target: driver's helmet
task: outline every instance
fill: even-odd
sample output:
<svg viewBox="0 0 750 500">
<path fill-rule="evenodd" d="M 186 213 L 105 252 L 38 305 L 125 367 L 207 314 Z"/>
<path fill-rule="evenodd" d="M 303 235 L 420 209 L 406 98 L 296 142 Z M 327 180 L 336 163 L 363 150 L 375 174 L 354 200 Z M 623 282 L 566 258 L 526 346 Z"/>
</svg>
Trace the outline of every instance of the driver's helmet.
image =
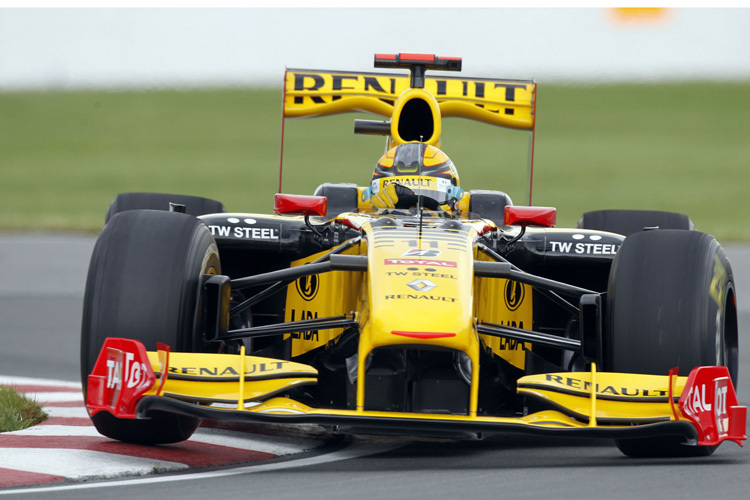
<svg viewBox="0 0 750 500">
<path fill-rule="evenodd" d="M 392 182 L 410 189 L 414 196 L 400 196 L 395 208 L 400 209 L 408 209 L 417 205 L 417 195 L 422 195 L 421 206 L 433 210 L 441 209 L 450 212 L 454 211 L 463 193 L 459 186 L 459 178 L 458 173 L 449 157 L 441 150 L 433 146 L 417 142 L 410 142 L 392 148 L 381 157 L 374 170 L 370 190 L 373 195 Z"/>
</svg>

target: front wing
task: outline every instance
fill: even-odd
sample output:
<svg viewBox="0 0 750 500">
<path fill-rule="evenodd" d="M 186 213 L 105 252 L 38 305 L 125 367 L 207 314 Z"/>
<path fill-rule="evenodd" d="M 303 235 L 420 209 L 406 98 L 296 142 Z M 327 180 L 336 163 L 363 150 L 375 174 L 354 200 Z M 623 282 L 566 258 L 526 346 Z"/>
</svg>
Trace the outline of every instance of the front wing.
<svg viewBox="0 0 750 500">
<path fill-rule="evenodd" d="M 148 418 L 152 412 L 161 411 L 219 420 L 289 424 L 319 424 L 354 433 L 368 433 L 454 435 L 504 432 L 546 435 L 610 438 L 639 438 L 673 435 L 683 437 L 685 444 L 713 446 L 729 439 L 739 444 L 746 439 L 746 407 L 739 405 L 726 367 L 697 367 L 685 378 L 673 373 L 664 376 L 597 372 L 594 365 L 591 372 L 557 373 L 526 376 L 518 380 L 518 391 L 553 408 L 517 417 L 483 416 L 313 408 L 288 398 L 277 396 L 296 386 L 317 383 L 317 372 L 313 367 L 288 361 L 231 354 L 174 353 L 161 344 L 158 352 L 147 352 L 142 344 L 134 340 L 109 338 L 105 343 L 88 382 L 87 407 L 91 415 L 104 410 L 119 418 Z"/>
</svg>

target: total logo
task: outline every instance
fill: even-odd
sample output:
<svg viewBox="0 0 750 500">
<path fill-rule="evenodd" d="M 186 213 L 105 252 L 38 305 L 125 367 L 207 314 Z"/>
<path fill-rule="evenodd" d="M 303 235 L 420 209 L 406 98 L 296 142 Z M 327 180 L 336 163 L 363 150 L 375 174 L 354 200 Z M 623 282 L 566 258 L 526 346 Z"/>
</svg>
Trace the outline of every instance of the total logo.
<svg viewBox="0 0 750 500">
<path fill-rule="evenodd" d="M 425 259 L 410 259 L 404 258 L 402 259 L 385 259 L 385 265 L 398 265 L 419 266 L 442 267 L 456 268 L 458 264 L 454 261 L 435 260 L 427 258 Z"/>
<path fill-rule="evenodd" d="M 710 392 L 711 387 L 707 384 L 702 384 L 698 386 L 692 387 L 688 394 L 685 407 L 686 413 L 694 417 L 700 418 L 700 414 L 709 414 L 713 411 L 713 417 L 715 421 L 716 429 L 719 436 L 724 436 L 728 433 L 729 427 L 729 418 L 727 410 L 728 378 L 722 377 L 714 381 L 713 394 Z"/>
<path fill-rule="evenodd" d="M 125 366 L 123 371 L 122 355 L 108 358 L 106 362 L 107 368 L 107 381 L 106 388 L 109 389 L 121 388 L 124 381 L 127 388 L 132 389 L 142 383 L 145 379 L 147 371 L 145 364 L 138 362 L 134 362 L 134 353 L 129 352 L 125 352 Z"/>
<path fill-rule="evenodd" d="M 416 291 L 426 292 L 436 288 L 437 285 L 430 281 L 425 279 L 416 279 L 407 284 L 408 286 Z"/>
</svg>

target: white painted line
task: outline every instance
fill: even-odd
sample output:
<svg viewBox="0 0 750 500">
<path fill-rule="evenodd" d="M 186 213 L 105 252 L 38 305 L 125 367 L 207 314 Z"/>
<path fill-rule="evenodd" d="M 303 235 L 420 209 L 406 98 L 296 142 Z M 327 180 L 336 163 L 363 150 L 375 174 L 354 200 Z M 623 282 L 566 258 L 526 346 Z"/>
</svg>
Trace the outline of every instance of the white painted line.
<svg viewBox="0 0 750 500">
<path fill-rule="evenodd" d="M 45 403 L 68 402 L 80 402 L 83 406 L 83 398 L 82 393 L 52 392 L 29 392 L 24 394 L 28 398 L 43 404 Z"/>
<path fill-rule="evenodd" d="M 12 494 L 18 495 L 25 494 L 33 494 L 45 492 L 57 492 L 86 489 L 109 488 L 120 486 L 192 481 L 212 478 L 233 476 L 316 465 L 381 453 L 389 451 L 403 445 L 403 442 L 356 442 L 350 447 L 329 454 L 272 464 L 266 464 L 199 473 L 149 477 L 136 479 L 128 479 L 95 483 L 88 483 L 47 487 L 0 490 L 0 496 Z"/>
<path fill-rule="evenodd" d="M 200 428 L 189 441 L 225 446 L 240 449 L 263 452 L 278 455 L 286 455 L 312 449 L 319 445 L 320 441 L 278 437 L 269 437 L 253 435 L 250 437 L 240 433 L 215 429 L 204 429 Z M 9 432 L 4 434 L 11 435 L 50 437 L 68 436 L 85 437 L 103 437 L 96 430 L 94 426 L 40 425 L 21 430 Z"/>
<path fill-rule="evenodd" d="M 78 407 L 66 407 L 44 406 L 42 410 L 51 417 L 65 417 L 63 418 L 79 417 L 88 418 L 89 416 L 87 411 L 84 406 Z"/>
<path fill-rule="evenodd" d="M 278 455 L 286 455 L 312 449 L 321 444 L 320 441 L 297 439 L 293 439 L 281 437 L 269 437 L 254 435 L 251 436 L 236 432 L 217 429 L 199 428 L 197 432 L 191 437 L 190 441 L 242 449 L 258 451 Z"/>
<path fill-rule="evenodd" d="M 26 429 L 4 433 L 3 435 L 15 435 L 36 436 L 57 437 L 61 436 L 96 437 L 103 437 L 96 430 L 94 426 L 78 426 L 56 425 L 38 425 Z"/>
<path fill-rule="evenodd" d="M 88 450 L 16 448 L 0 448 L 0 467 L 44 474 L 57 475 L 76 480 L 86 480 L 98 478 L 114 478 L 123 476 L 152 474 L 156 472 L 168 472 L 189 469 L 186 464 Z"/>
<path fill-rule="evenodd" d="M 0 375 L 0 385 L 45 385 L 53 387 L 58 387 L 73 388 L 81 390 L 82 387 L 80 382 L 70 382 L 57 380 L 10 376 L 8 375 Z"/>
<path fill-rule="evenodd" d="M 0 448 L 0 467 L 65 477 L 75 481 L 118 478 L 137 475 L 148 475 L 157 472 L 171 472 L 189 469 L 186 464 L 96 451 L 58 448 Z M 222 429 L 200 428 L 190 441 L 239 449 L 263 452 L 278 456 L 299 453 L 320 446 L 323 440 L 259 435 Z M 28 397 L 33 398 L 43 404 L 44 409 L 52 418 L 87 418 L 88 414 L 83 403 L 81 392 L 59 392 L 43 391 L 27 393 Z M 42 439 L 50 437 L 92 437 L 103 438 L 92 425 L 53 425 L 36 426 L 18 431 L 5 433 L 9 435 L 26 436 Z M 80 389 L 80 384 L 40 379 L 0 376 L 0 383 L 21 386 L 33 386 Z M 369 452 L 354 451 L 342 454 L 335 454 L 296 465 L 284 465 L 285 468 L 344 459 Z M 52 404 L 72 401 L 80 404 L 73 406 L 44 406 L 45 403 Z M 14 490 L 0 490 L 1 496 Z M 220 475 L 235 475 L 230 471 Z M 251 472 L 263 470 L 256 467 Z"/>
</svg>

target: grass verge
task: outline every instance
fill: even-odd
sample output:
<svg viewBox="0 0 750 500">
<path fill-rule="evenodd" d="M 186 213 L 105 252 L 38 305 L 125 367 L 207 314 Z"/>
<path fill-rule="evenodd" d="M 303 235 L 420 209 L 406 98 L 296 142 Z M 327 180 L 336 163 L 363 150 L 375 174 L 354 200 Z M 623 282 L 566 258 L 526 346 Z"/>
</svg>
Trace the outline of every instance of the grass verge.
<svg viewBox="0 0 750 500">
<path fill-rule="evenodd" d="M 222 90 L 27 92 L 0 93 L 0 229 L 100 231 L 108 204 L 118 192 L 149 191 L 199 195 L 221 200 L 229 211 L 271 213 L 278 182 L 281 122 L 281 90 L 226 89 Z M 573 227 L 584 211 L 612 208 L 634 208 L 682 212 L 692 217 L 698 229 L 713 234 L 723 241 L 750 241 L 750 226 L 743 220 L 750 209 L 746 174 L 750 159 L 750 82 L 722 83 L 709 82 L 581 86 L 541 84 L 539 94 L 533 203 L 558 208 L 558 227 Z M 383 151 L 383 138 L 352 134 L 354 114 L 304 120 L 286 120 L 283 191 L 308 195 L 322 182 L 368 183 L 375 163 Z M 442 147 L 458 167 L 464 189 L 494 189 L 507 191 L 518 205 L 527 203 L 528 134 L 452 118 L 444 121 Z"/>
<path fill-rule="evenodd" d="M 13 387 L 7 386 L 0 386 L 0 432 L 5 432 L 19 430 L 35 425 L 47 419 L 48 415 L 44 412 L 39 404 L 23 395 L 18 393 Z"/>
</svg>

